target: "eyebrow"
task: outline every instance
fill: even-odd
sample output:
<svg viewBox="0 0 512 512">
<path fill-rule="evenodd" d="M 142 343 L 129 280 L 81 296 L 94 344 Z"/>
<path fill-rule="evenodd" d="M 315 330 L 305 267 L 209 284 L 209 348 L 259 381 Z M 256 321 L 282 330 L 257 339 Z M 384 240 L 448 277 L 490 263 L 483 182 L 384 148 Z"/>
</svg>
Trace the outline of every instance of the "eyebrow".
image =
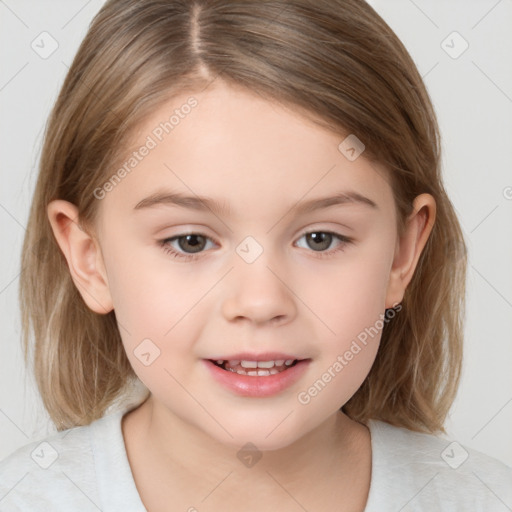
<svg viewBox="0 0 512 512">
<path fill-rule="evenodd" d="M 176 206 L 190 209 L 198 211 L 211 211 L 220 215 L 230 215 L 230 209 L 225 201 L 220 202 L 212 198 L 201 196 L 187 196 L 181 193 L 164 191 L 158 191 L 139 201 L 135 206 L 134 210 L 140 210 L 157 206 Z M 354 191 L 343 191 L 331 196 L 313 199 L 304 202 L 299 201 L 296 206 L 288 209 L 295 209 L 298 214 L 306 214 L 321 209 L 336 205 L 359 204 L 370 207 L 375 210 L 379 209 L 378 205 L 372 200 Z"/>
</svg>

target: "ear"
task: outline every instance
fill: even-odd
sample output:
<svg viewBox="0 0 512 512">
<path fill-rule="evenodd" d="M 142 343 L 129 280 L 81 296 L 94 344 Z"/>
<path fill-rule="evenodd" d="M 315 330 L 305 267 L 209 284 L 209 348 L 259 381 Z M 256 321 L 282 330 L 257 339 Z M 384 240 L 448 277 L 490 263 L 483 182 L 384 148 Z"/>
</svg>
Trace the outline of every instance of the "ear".
<svg viewBox="0 0 512 512">
<path fill-rule="evenodd" d="M 393 264 L 391 269 L 386 298 L 385 308 L 392 308 L 402 301 L 406 289 L 412 278 L 422 251 L 426 243 L 434 225 L 436 216 L 436 205 L 435 200 L 431 194 L 421 194 L 414 199 L 413 206 L 413 211 L 407 220 L 404 234 L 397 242 Z"/>
<path fill-rule="evenodd" d="M 68 201 L 60 200 L 54 200 L 47 206 L 47 213 L 55 238 L 67 261 L 72 279 L 88 307 L 93 311 L 100 314 L 108 314 L 113 308 L 112 299 L 110 293 L 103 259 L 98 242 L 79 225 L 80 221 L 77 207 Z"/>
</svg>

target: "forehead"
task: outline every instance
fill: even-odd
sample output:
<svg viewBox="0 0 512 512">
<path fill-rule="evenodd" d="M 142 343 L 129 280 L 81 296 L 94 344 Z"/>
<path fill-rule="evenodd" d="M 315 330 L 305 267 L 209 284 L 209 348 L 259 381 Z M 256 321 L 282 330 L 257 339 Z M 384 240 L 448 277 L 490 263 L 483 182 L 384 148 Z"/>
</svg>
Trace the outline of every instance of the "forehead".
<svg viewBox="0 0 512 512">
<path fill-rule="evenodd" d="M 108 203 L 115 202 L 119 208 L 133 208 L 144 198 L 164 188 L 189 196 L 208 196 L 219 200 L 231 211 L 240 213 L 245 210 L 253 215 L 260 209 L 267 211 L 278 206 L 280 202 L 286 204 L 344 190 L 353 191 L 382 203 L 389 203 L 392 198 L 384 168 L 364 158 L 364 152 L 352 162 L 342 150 L 346 135 L 330 131 L 290 108 L 268 101 L 249 91 L 220 83 L 212 85 L 202 92 L 178 95 L 169 100 L 152 113 L 139 128 L 124 163 L 131 159 L 133 165 L 108 197 Z"/>
</svg>

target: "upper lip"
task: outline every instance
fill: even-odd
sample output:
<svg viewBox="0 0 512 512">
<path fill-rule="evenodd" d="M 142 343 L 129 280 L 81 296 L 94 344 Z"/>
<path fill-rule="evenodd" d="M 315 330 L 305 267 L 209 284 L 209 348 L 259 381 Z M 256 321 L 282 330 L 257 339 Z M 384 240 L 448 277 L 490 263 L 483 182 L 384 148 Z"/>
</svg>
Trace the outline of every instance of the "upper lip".
<svg viewBox="0 0 512 512">
<path fill-rule="evenodd" d="M 223 356 L 212 358 L 210 359 L 214 361 L 222 360 L 233 361 L 231 360 L 250 361 L 261 361 L 292 360 L 301 360 L 302 358 L 289 354 L 280 353 L 276 352 L 266 352 L 264 353 L 255 354 L 253 353 L 240 353 L 227 356 Z"/>
</svg>

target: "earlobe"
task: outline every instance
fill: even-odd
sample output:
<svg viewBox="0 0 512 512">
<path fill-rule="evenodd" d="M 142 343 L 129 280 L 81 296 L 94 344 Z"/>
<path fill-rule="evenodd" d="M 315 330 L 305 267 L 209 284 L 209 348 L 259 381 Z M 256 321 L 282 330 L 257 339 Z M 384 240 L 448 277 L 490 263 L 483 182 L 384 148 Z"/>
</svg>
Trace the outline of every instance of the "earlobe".
<svg viewBox="0 0 512 512">
<path fill-rule="evenodd" d="M 406 289 L 412 279 L 422 252 L 427 242 L 435 223 L 436 211 L 436 205 L 435 200 L 431 194 L 421 194 L 414 199 L 413 206 L 413 211 L 407 220 L 406 229 L 403 235 L 397 242 L 395 254 L 390 274 L 386 299 L 386 308 L 390 308 L 402 301 Z"/>
<path fill-rule="evenodd" d="M 102 256 L 98 242 L 80 226 L 78 210 L 74 204 L 63 200 L 54 200 L 48 204 L 47 211 L 48 217 L 56 240 L 67 261 L 72 279 L 88 307 L 93 311 L 100 314 L 106 314 L 113 310 L 113 305 Z"/>
</svg>

